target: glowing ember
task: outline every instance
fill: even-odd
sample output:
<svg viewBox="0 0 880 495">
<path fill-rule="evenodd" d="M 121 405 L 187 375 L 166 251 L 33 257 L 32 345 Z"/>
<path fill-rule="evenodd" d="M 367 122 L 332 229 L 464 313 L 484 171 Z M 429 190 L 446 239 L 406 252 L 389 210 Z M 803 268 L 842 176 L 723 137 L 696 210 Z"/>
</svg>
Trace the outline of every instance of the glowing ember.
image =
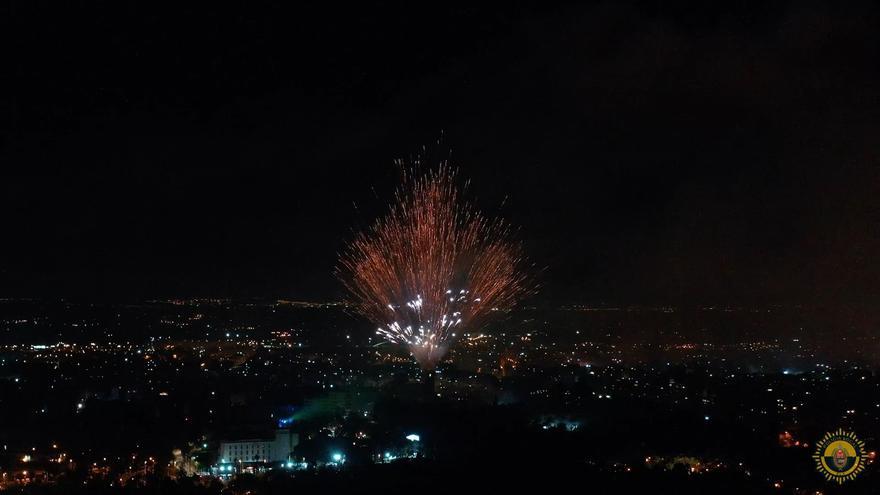
<svg viewBox="0 0 880 495">
<path fill-rule="evenodd" d="M 341 256 L 337 275 L 347 288 L 356 311 L 379 326 L 377 333 L 389 342 L 406 346 L 423 369 L 433 369 L 463 329 L 475 330 L 485 323 L 491 313 L 509 309 L 528 292 L 520 245 L 512 240 L 509 227 L 500 220 L 488 220 L 463 201 L 455 184 L 455 172 L 442 163 L 438 170 L 421 175 L 405 174 L 403 186 L 397 192 L 389 213 L 356 237 Z"/>
</svg>

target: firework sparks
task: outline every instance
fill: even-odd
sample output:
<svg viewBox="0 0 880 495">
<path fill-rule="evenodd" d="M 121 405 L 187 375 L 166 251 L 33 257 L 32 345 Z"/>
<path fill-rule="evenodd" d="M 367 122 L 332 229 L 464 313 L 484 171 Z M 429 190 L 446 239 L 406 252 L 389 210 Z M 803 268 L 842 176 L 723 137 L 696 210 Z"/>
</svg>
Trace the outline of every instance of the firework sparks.
<svg viewBox="0 0 880 495">
<path fill-rule="evenodd" d="M 442 163 L 437 171 L 421 175 L 405 174 L 404 181 L 388 214 L 354 239 L 341 256 L 337 275 L 349 291 L 352 304 L 356 311 L 379 326 L 376 333 L 389 342 L 406 346 L 423 369 L 433 369 L 464 329 L 477 330 L 493 313 L 509 309 L 528 292 L 520 245 L 513 241 L 509 227 L 501 221 L 487 219 L 461 198 L 452 169 Z"/>
</svg>

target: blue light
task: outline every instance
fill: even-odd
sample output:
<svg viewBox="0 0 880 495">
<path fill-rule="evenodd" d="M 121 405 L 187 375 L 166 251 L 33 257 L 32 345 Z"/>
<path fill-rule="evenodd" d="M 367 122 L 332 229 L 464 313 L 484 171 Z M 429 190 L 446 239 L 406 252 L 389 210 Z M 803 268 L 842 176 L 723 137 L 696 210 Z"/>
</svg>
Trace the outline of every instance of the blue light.
<svg viewBox="0 0 880 495">
<path fill-rule="evenodd" d="M 333 461 L 335 462 L 339 462 L 341 461 L 343 457 L 342 454 L 338 453 L 334 453 L 332 456 Z"/>
<path fill-rule="evenodd" d="M 405 437 L 405 438 L 410 441 L 413 442 L 419 442 L 420 440 L 420 436 L 417 434 L 410 434 Z"/>
</svg>

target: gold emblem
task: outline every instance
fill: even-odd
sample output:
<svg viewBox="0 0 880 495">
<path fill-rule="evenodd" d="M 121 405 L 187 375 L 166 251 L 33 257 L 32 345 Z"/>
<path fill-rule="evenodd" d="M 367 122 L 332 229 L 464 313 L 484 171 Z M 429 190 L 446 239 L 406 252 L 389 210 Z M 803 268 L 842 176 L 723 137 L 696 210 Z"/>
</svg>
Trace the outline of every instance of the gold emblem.
<svg viewBox="0 0 880 495">
<path fill-rule="evenodd" d="M 834 432 L 828 432 L 816 445 L 816 449 L 813 458 L 817 466 L 817 470 L 825 476 L 826 480 L 835 481 L 840 484 L 853 479 L 865 469 L 866 462 L 868 455 L 865 450 L 865 445 L 855 434 L 839 429 Z"/>
</svg>

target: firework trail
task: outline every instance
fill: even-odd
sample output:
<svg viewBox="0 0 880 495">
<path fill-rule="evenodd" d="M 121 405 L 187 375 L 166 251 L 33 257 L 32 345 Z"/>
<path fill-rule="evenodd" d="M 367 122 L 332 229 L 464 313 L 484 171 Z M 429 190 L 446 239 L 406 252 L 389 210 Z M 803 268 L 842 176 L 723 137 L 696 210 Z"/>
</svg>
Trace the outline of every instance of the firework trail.
<svg viewBox="0 0 880 495">
<path fill-rule="evenodd" d="M 406 346 L 423 369 L 432 371 L 464 329 L 474 330 L 484 324 L 492 314 L 509 309 L 529 291 L 520 244 L 512 240 L 510 228 L 503 221 L 486 219 L 462 198 L 456 184 L 456 172 L 443 162 L 437 170 L 422 174 L 404 169 L 404 184 L 397 192 L 389 212 L 371 227 L 358 235 L 341 254 L 337 274 L 350 294 L 350 302 L 357 312 L 379 326 L 376 333 L 389 342 Z"/>
</svg>

